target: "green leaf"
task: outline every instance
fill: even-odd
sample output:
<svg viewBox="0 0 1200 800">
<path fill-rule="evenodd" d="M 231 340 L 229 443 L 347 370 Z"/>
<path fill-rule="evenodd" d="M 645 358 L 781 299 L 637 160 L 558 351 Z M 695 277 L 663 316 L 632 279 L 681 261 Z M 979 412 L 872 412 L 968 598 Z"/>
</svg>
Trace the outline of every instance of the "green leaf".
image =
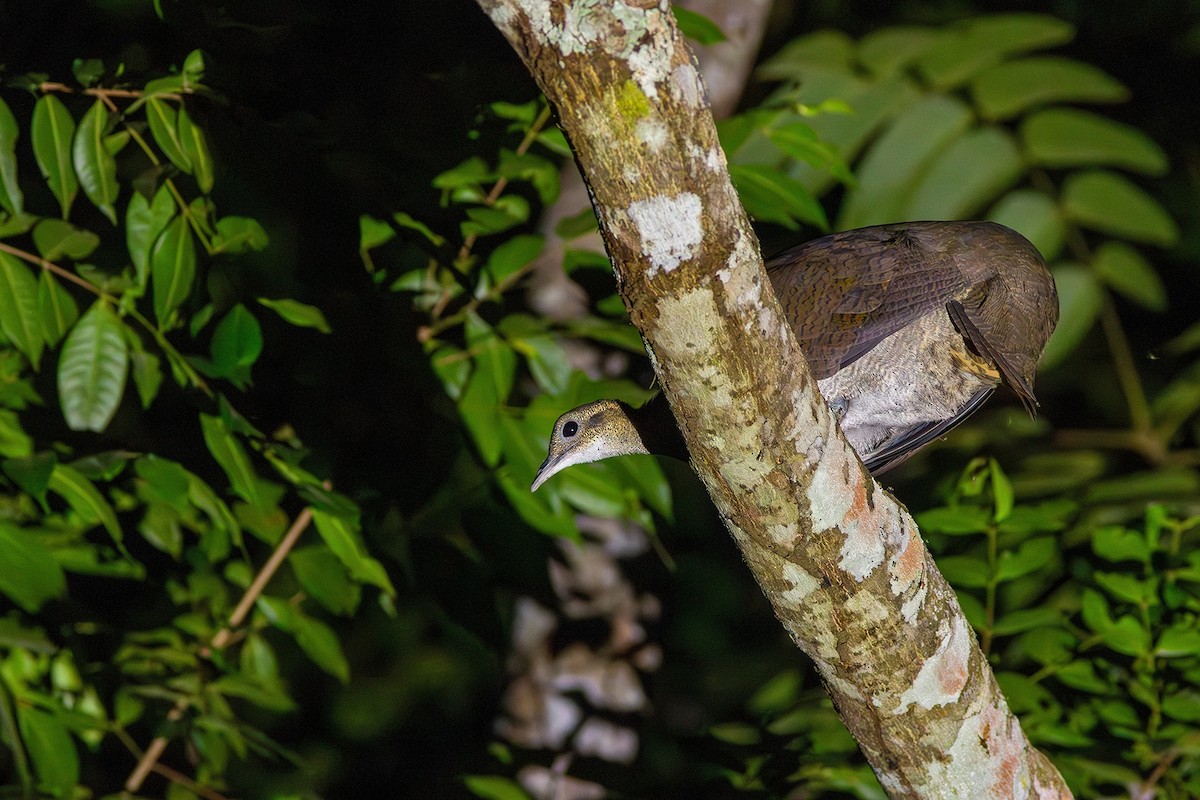
<svg viewBox="0 0 1200 800">
<path fill-rule="evenodd" d="M 1119 653 L 1130 656 L 1137 657 L 1148 654 L 1150 647 L 1150 633 L 1132 616 L 1127 615 L 1118 619 L 1112 627 L 1101 633 L 1101 638 L 1110 648 Z"/>
<path fill-rule="evenodd" d="M 1121 175 L 1105 171 L 1074 172 L 1064 183 L 1062 194 L 1063 209 L 1067 217 L 1088 228 L 1137 241 L 1166 246 L 1176 242 L 1179 234 L 1175 223 L 1167 212 L 1149 195 Z"/>
<path fill-rule="evenodd" d="M 293 632 L 297 642 L 306 655 L 319 667 L 329 674 L 337 678 L 343 683 L 348 683 L 350 671 L 349 666 L 335 633 L 325 624 L 307 616 L 296 614 Z"/>
<path fill-rule="evenodd" d="M 526 337 L 513 343 L 514 347 L 522 352 L 528 360 L 530 371 L 538 385 L 545 391 L 551 394 L 558 394 L 565 391 L 572 371 L 565 348 L 555 337 L 548 335 Z"/>
<path fill-rule="evenodd" d="M 725 41 L 727 37 L 720 28 L 710 19 L 704 15 L 688 9 L 673 5 L 671 9 L 673 12 L 680 31 L 687 37 L 702 45 L 710 45 Z"/>
<path fill-rule="evenodd" d="M 137 286 L 144 288 L 149 281 L 151 248 L 175 214 L 175 202 L 165 184 L 157 190 L 151 202 L 140 192 L 135 192 L 129 202 L 126 214 L 126 245 L 137 274 Z"/>
<path fill-rule="evenodd" d="M 858 49 L 858 59 L 869 71 L 878 76 L 884 76 L 892 74 L 911 64 L 915 59 L 929 49 L 938 38 L 938 32 L 931 28 L 913 25 L 882 28 L 868 33 L 859 40 Z"/>
<path fill-rule="evenodd" d="M 485 800 L 530 800 L 530 796 L 517 784 L 508 778 L 501 776 L 468 775 L 462 778 L 468 791 L 472 794 Z M 678 17 L 683 10 L 677 7 L 672 7 Z"/>
<path fill-rule="evenodd" d="M 326 547 L 313 546 L 294 550 L 287 558 L 306 593 L 332 613 L 347 616 L 351 615 L 357 610 L 361 597 L 361 586 L 348 579 L 346 571 L 339 559 Z"/>
<path fill-rule="evenodd" d="M 0 250 L 0 328 L 6 337 L 19 351 L 25 355 L 36 370 L 45 344 L 38 312 L 37 298 L 38 294 L 37 281 L 28 267 L 15 257 Z"/>
<path fill-rule="evenodd" d="M 811 126 L 802 120 L 793 120 L 785 124 L 767 127 L 764 132 L 768 139 L 782 153 L 792 159 L 829 172 L 840 181 L 848 185 L 854 185 L 855 178 L 836 147 L 822 139 Z"/>
<path fill-rule="evenodd" d="M 241 546 L 242 540 L 241 528 L 233 514 L 225 503 L 208 484 L 189 472 L 189 500 L 208 516 L 215 530 L 225 533 L 234 544 Z M 219 561 L 224 559 L 225 553 L 221 552 L 209 555 L 210 561 Z M 204 537 L 206 541 L 219 538 L 210 534 Z M 218 547 L 218 551 L 226 549 Z"/>
<path fill-rule="evenodd" d="M 1108 603 L 1100 593 L 1090 588 L 1084 590 L 1081 600 L 1081 614 L 1085 625 L 1093 631 L 1101 634 L 1110 629 L 1114 624 L 1108 607 Z"/>
<path fill-rule="evenodd" d="M 1053 272 L 1059 298 L 1060 316 L 1058 323 L 1043 353 L 1041 368 L 1047 369 L 1065 360 L 1075 349 L 1092 328 L 1105 302 L 1105 295 L 1092 271 L 1074 264 L 1065 264 L 1057 267 Z"/>
<path fill-rule="evenodd" d="M 31 437 L 23 430 L 16 412 L 8 409 L 0 408 L 0 456 L 8 458 L 24 458 L 30 456 L 33 450 L 33 442 Z"/>
<path fill-rule="evenodd" d="M 128 352 L 122 324 L 104 300 L 97 300 L 72 329 L 63 346 L 58 367 L 58 388 L 64 417 L 70 430 L 101 432 L 106 428 L 120 404 L 128 367 Z"/>
<path fill-rule="evenodd" d="M 289 323 L 298 327 L 313 328 L 324 334 L 328 334 L 332 332 L 330 327 L 320 309 L 289 298 L 272 299 L 259 297 L 258 302 L 262 305 L 273 310 L 282 318 Z"/>
<path fill-rule="evenodd" d="M 100 244 L 100 238 L 93 232 L 77 228 L 64 220 L 48 218 L 38 223 L 33 230 L 33 240 L 40 255 L 48 261 L 58 261 L 63 255 L 75 261 L 81 261 L 91 255 Z"/>
<path fill-rule="evenodd" d="M 20 135 L 20 128 L 8 105 L 0 97 L 0 206 L 13 214 L 23 214 L 23 194 L 20 187 L 17 171 L 16 144 Z"/>
<path fill-rule="evenodd" d="M 214 183 L 214 173 L 213 164 L 204 133 L 191 119 L 186 109 L 182 107 L 178 110 L 177 128 L 179 141 L 181 150 L 193 168 L 188 170 L 194 177 L 202 193 L 206 194 L 210 193 Z"/>
<path fill-rule="evenodd" d="M 152 247 L 150 258 L 155 316 L 161 329 L 168 324 L 175 309 L 185 301 L 190 294 L 196 271 L 196 256 L 191 233 L 186 218 L 177 215 L 166 227 Z"/>
<path fill-rule="evenodd" d="M 960 85 L 981 70 L 998 62 L 1007 55 L 1054 46 L 1070 41 L 1074 35 L 1074 28 L 1064 21 L 1047 15 L 1033 14 L 1004 14 L 971 18 L 940 33 L 937 41 L 917 60 L 917 66 L 922 75 L 937 88 L 949 88 Z"/>
<path fill-rule="evenodd" d="M 182 552 L 183 536 L 179 513 L 167 506 L 159 503 L 149 503 L 137 529 L 144 540 L 152 546 L 178 560 Z"/>
<path fill-rule="evenodd" d="M 528 221 L 530 211 L 528 201 L 519 195 L 511 194 L 499 197 L 491 207 L 483 206 L 469 207 L 466 212 L 469 219 L 459 225 L 464 236 L 476 235 L 481 236 L 498 233 Z"/>
<path fill-rule="evenodd" d="M 729 164 L 730 176 L 748 213 L 753 217 L 762 221 L 773 222 L 791 230 L 799 229 L 798 222 L 806 222 L 827 231 L 829 225 L 824 210 L 802 183 L 775 168 L 761 165 Z"/>
<path fill-rule="evenodd" d="M 1112 690 L 1112 686 L 1097 675 L 1091 661 L 1079 660 L 1064 665 L 1053 674 L 1060 681 L 1070 687 L 1094 694 L 1109 694 Z"/>
<path fill-rule="evenodd" d="M 988 219 L 1011 228 L 1029 239 L 1048 262 L 1053 262 L 1061 250 L 1066 236 L 1066 228 L 1058 205 L 1053 198 L 1041 192 L 1027 189 L 1019 189 L 1007 193 L 989 212 Z"/>
<path fill-rule="evenodd" d="M 857 186 L 848 192 L 836 225 L 841 230 L 889 222 L 898 219 L 904 205 L 920 178 L 943 151 L 971 127 L 973 116 L 966 104 L 956 98 L 934 94 L 922 99 L 897 115 L 866 152 L 856 169 Z"/>
<path fill-rule="evenodd" d="M 261 330 L 258 321 L 240 302 L 227 312 L 215 329 L 211 342 L 212 367 L 216 376 L 230 379 L 241 388 L 250 383 L 250 369 L 261 354 L 263 343 Z"/>
<path fill-rule="evenodd" d="M 359 250 L 366 262 L 366 253 L 370 250 L 382 246 L 396 237 L 396 230 L 386 222 L 364 214 L 359 216 Z"/>
<path fill-rule="evenodd" d="M 1157 579 L 1139 579 L 1127 574 L 1096 571 L 1093 576 L 1097 584 L 1113 597 L 1135 604 L 1147 603 L 1147 605 L 1158 605 L 1155 597 L 1157 590 Z"/>
<path fill-rule="evenodd" d="M 938 559 L 938 565 L 948 581 L 957 588 L 981 588 L 987 586 L 989 579 L 989 569 L 987 563 L 983 560 L 973 556 L 960 555 L 958 556 L 949 556 Z"/>
<path fill-rule="evenodd" d="M 14 237 L 25 233 L 33 227 L 40 218 L 34 215 L 24 213 L 12 214 L 6 212 L 0 214 L 0 239 Z"/>
<path fill-rule="evenodd" d="M 159 391 L 163 380 L 163 374 L 161 368 L 161 361 L 157 355 L 145 351 L 136 335 L 130 333 L 130 341 L 131 347 L 130 360 L 132 376 L 143 409 L 148 409 Z"/>
<path fill-rule="evenodd" d="M 913 190 L 902 210 L 901 219 L 956 219 L 971 218 L 1020 177 L 1024 168 L 1020 155 L 1011 135 L 998 127 L 986 127 L 973 130 L 956 140 L 938 155 Z"/>
<path fill-rule="evenodd" d="M 1156 176 L 1164 174 L 1168 167 L 1167 158 L 1157 144 L 1138 129 L 1083 110 L 1070 108 L 1052 108 L 1031 115 L 1022 122 L 1019 135 L 1032 162 L 1051 168 L 1059 168 L 1098 165 L 1119 167 Z"/>
<path fill-rule="evenodd" d="M 765 80 L 799 80 L 812 68 L 844 70 L 850 66 L 854 47 L 852 40 L 843 32 L 831 30 L 822 30 L 794 39 L 758 68 L 758 76 Z"/>
<path fill-rule="evenodd" d="M 323 670 L 345 682 L 349 677 L 349 667 L 336 636 L 330 628 L 322 623 L 305 615 L 301 611 L 285 601 L 267 596 L 259 596 L 257 607 L 272 625 L 293 635 L 306 655 Z"/>
<path fill-rule="evenodd" d="M 1140 504 L 1154 499 L 1176 495 L 1187 496 L 1200 492 L 1200 475 L 1191 469 L 1183 468 L 1161 467 L 1151 471 L 1131 472 L 1114 479 L 1092 482 L 1087 489 L 1084 502 L 1091 504 L 1135 501 Z"/>
<path fill-rule="evenodd" d="M 1166 310 L 1167 300 L 1166 289 L 1156 271 L 1136 249 L 1124 242 L 1108 241 L 1097 248 L 1094 254 L 1092 268 L 1103 282 L 1130 300 L 1150 310 L 1160 312 Z"/>
<path fill-rule="evenodd" d="M 454 167 L 439 174 L 433 179 L 432 184 L 435 188 L 446 190 L 461 188 L 472 188 L 495 177 L 485 162 L 479 156 L 473 156 Z"/>
<path fill-rule="evenodd" d="M 48 485 L 49 489 L 62 497 L 76 514 L 89 524 L 100 524 L 106 529 L 115 544 L 120 545 L 123 539 L 123 533 L 113 508 L 91 481 L 75 468 L 65 464 L 57 464 L 54 468 Z"/>
<path fill-rule="evenodd" d="M 113 224 L 117 224 L 115 205 L 119 190 L 116 174 L 116 161 L 106 146 L 105 139 L 109 122 L 109 113 L 99 98 L 85 114 L 76 131 L 72 149 L 72 158 L 75 170 L 86 195 L 93 204 L 108 217 Z"/>
<path fill-rule="evenodd" d="M 43 503 L 53 469 L 57 462 L 54 452 L 41 452 L 20 458 L 7 458 L 0 464 L 5 474 L 24 491 L 39 501 Z"/>
<path fill-rule="evenodd" d="M 1142 724 L 1138 715 L 1131 704 L 1120 700 L 1112 700 L 1100 703 L 1094 706 L 1102 719 L 1109 724 L 1131 728 L 1141 728 Z"/>
<path fill-rule="evenodd" d="M 395 596 L 395 589 L 383 565 L 369 555 L 359 533 L 357 520 L 351 520 L 314 508 L 312 512 L 315 525 L 321 538 L 355 580 L 376 586 L 391 596 Z"/>
<path fill-rule="evenodd" d="M 980 74 L 971 84 L 972 98 L 985 119 L 1002 120 L 1015 116 L 1032 107 L 1054 102 L 1119 102 L 1128 98 L 1128 90 L 1119 82 L 1096 67 L 1086 63 L 1065 58 L 1041 56 L 1023 59 L 998 65 Z"/>
<path fill-rule="evenodd" d="M 1050 562 L 1058 551 L 1058 542 L 1052 537 L 1040 537 L 1023 542 L 1016 551 L 1007 551 L 1001 554 L 996 569 L 996 582 L 1002 582 L 1012 580 L 1035 571 Z"/>
<path fill-rule="evenodd" d="M 433 232 L 428 226 L 404 212 L 397 212 L 393 214 L 393 219 L 400 227 L 415 231 L 420 234 L 430 243 L 436 247 L 440 247 L 445 243 L 445 238 Z"/>
<path fill-rule="evenodd" d="M 208 449 L 228 477 L 232 491 L 255 508 L 262 508 L 264 499 L 259 492 L 257 476 L 243 447 L 225 421 L 219 417 L 201 414 L 200 419 L 203 436 Z"/>
<path fill-rule="evenodd" d="M 991 515 L 987 509 L 979 506 L 949 506 L 920 512 L 915 516 L 919 527 L 923 532 L 956 535 L 964 535 L 980 534 L 986 531 L 991 520 Z"/>
<path fill-rule="evenodd" d="M 993 521 L 1000 523 L 1004 522 L 1012 513 L 1014 504 L 1013 489 L 1011 483 L 996 460 L 989 458 L 989 476 L 992 490 L 994 510 Z"/>
<path fill-rule="evenodd" d="M 145 112 L 151 132 L 158 147 L 169 160 L 184 173 L 191 174 L 193 166 L 181 139 L 178 124 L 179 112 L 168 101 L 151 96 L 145 103 Z"/>
<path fill-rule="evenodd" d="M 542 251 L 544 244 L 544 237 L 535 235 L 519 235 L 507 240 L 496 248 L 488 257 L 486 269 L 493 287 L 501 284 L 538 257 Z"/>
<path fill-rule="evenodd" d="M 491 467 L 499 463 L 502 447 L 502 441 L 496 418 L 502 412 L 500 407 L 507 403 L 515 373 L 516 357 L 510 345 L 502 339 L 476 315 L 472 314 L 465 325 L 469 348 L 475 352 L 474 366 L 459 402 L 460 413 L 484 460 Z"/>
<path fill-rule="evenodd" d="M 269 245 L 269 237 L 258 221 L 249 217 L 235 216 L 225 216 L 217 220 L 216 225 L 217 234 L 212 241 L 214 252 L 238 254 L 250 251 L 261 251 Z"/>
<path fill-rule="evenodd" d="M 1061 624 L 1062 615 L 1059 610 L 1051 608 L 1034 608 L 1019 610 L 1006 614 L 996 621 L 992 628 L 994 635 L 1010 635 L 1041 627 L 1056 626 Z"/>
<path fill-rule="evenodd" d="M 4 555 L 0 565 L 0 592 L 29 613 L 35 613 L 46 601 L 63 596 L 66 592 L 65 576 L 61 568 L 36 534 L 5 521 L 0 521 L 0 550 Z"/>
<path fill-rule="evenodd" d="M 1194 657 L 1200 654 L 1200 631 L 1195 628 L 1193 623 L 1176 623 L 1164 631 L 1159 638 L 1155 655 L 1165 658 Z"/>
<path fill-rule="evenodd" d="M 54 94 L 47 94 L 40 97 L 35 106 L 31 126 L 31 136 L 34 154 L 40 170 L 48 185 L 60 205 L 61 215 L 64 220 L 68 218 L 71 206 L 78 192 L 79 185 L 72 162 L 71 148 L 75 132 L 75 122 L 70 113 Z"/>
<path fill-rule="evenodd" d="M 190 473 L 178 463 L 152 454 L 148 454 L 137 459 L 134 464 L 135 472 L 140 480 L 137 485 L 138 495 L 148 502 L 157 502 L 168 506 L 181 514 L 187 513 L 190 509 L 189 496 Z"/>
<path fill-rule="evenodd" d="M 78 308 L 74 299 L 59 283 L 49 270 L 43 270 L 39 280 L 37 302 L 42 335 L 47 345 L 53 347 L 57 345 L 76 322 L 79 316 Z"/>
<path fill-rule="evenodd" d="M 1079 641 L 1069 632 L 1059 627 L 1037 627 L 1020 637 L 1020 647 L 1031 659 L 1042 665 L 1063 664 L 1075 657 L 1074 649 Z"/>
<path fill-rule="evenodd" d="M 39 789 L 61 800 L 72 800 L 80 775 L 79 759 L 75 744 L 65 724 L 53 715 L 18 703 L 16 707 L 19 724 L 21 739 L 33 765 Z"/>
<path fill-rule="evenodd" d="M 105 69 L 103 61 L 97 58 L 75 58 L 72 63 L 72 72 L 75 78 L 82 86 L 90 88 L 99 82 L 104 75 Z"/>
<path fill-rule="evenodd" d="M 530 153 L 520 154 L 505 149 L 501 150 L 497 173 L 500 177 L 512 180 L 526 181 L 535 188 L 540 202 L 544 205 L 549 205 L 557 199 L 560 188 L 560 179 L 558 166 L 553 162 L 539 155 Z"/>
<path fill-rule="evenodd" d="M 1108 526 L 1097 530 L 1092 537 L 1092 548 L 1097 555 L 1111 562 L 1118 562 L 1127 560 L 1148 563 L 1151 556 L 1151 549 L 1143 534 L 1117 526 Z"/>
<path fill-rule="evenodd" d="M 1061 499 L 1046 501 L 1037 505 L 1024 505 L 1016 506 L 1011 513 L 998 527 L 1001 532 L 1014 533 L 1024 536 L 1034 533 L 1058 532 L 1066 528 L 1078 510 L 1077 504 L 1070 500 Z"/>
</svg>

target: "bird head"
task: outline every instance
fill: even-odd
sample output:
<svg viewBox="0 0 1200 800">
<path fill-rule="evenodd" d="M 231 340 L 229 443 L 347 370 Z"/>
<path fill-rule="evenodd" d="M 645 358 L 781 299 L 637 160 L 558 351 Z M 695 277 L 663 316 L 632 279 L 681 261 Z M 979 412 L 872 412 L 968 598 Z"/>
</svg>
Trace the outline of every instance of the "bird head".
<svg viewBox="0 0 1200 800">
<path fill-rule="evenodd" d="M 531 486 L 531 491 L 536 491 L 547 479 L 568 466 L 602 460 L 613 456 L 649 452 L 631 417 L 632 408 L 616 400 L 604 399 L 582 405 L 561 415 L 556 422 L 552 433 L 547 457 L 539 469 Z"/>
</svg>

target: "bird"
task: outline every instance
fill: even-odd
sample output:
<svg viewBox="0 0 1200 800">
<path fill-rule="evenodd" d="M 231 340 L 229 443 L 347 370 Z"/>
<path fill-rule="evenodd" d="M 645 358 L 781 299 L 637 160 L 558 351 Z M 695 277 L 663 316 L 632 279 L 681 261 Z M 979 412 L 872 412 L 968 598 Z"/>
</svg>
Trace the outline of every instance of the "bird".
<svg viewBox="0 0 1200 800">
<path fill-rule="evenodd" d="M 991 221 L 916 221 L 867 227 L 834 233 L 783 251 L 766 262 L 768 277 L 821 391 L 848 441 L 873 475 L 883 474 L 956 426 L 982 405 L 1001 383 L 1010 387 L 1032 417 L 1038 408 L 1032 387 L 1038 362 L 1059 317 L 1058 299 L 1053 279 L 1038 249 L 1017 231 Z M 547 455 L 532 484 L 533 492 L 565 467 L 631 453 L 653 453 L 687 458 L 686 448 L 664 401 L 656 399 L 637 409 L 615 400 L 598 400 L 565 412 L 555 423 Z"/>
</svg>

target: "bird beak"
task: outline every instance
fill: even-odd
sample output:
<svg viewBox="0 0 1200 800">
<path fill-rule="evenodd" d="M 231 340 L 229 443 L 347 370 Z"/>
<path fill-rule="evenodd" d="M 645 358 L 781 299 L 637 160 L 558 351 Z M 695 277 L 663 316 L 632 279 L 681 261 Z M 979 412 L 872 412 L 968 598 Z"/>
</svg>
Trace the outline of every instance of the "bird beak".
<svg viewBox="0 0 1200 800">
<path fill-rule="evenodd" d="M 548 456 L 539 468 L 537 473 L 531 486 L 531 492 L 536 492 L 541 485 L 552 476 L 555 472 L 551 464 L 551 458 Z"/>
</svg>

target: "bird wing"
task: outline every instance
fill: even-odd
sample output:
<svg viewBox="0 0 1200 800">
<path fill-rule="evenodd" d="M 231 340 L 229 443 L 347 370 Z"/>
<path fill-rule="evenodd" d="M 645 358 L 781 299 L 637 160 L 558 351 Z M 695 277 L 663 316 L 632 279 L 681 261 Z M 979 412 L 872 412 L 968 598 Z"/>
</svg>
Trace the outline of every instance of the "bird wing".
<svg viewBox="0 0 1200 800">
<path fill-rule="evenodd" d="M 967 339 L 976 352 L 996 365 L 1006 384 L 1017 394 L 1023 405 L 1031 416 L 1035 416 L 1037 404 L 1032 387 L 1016 366 L 998 349 L 992 346 L 991 342 L 997 339 L 987 316 L 973 312 L 969 295 L 965 303 L 958 300 L 951 300 L 946 306 L 952 322 L 961 335 Z"/>
<path fill-rule="evenodd" d="M 861 454 L 864 464 L 873 475 L 877 476 L 900 464 L 927 444 L 946 434 L 966 419 L 981 405 L 987 400 L 994 391 L 994 387 L 987 387 L 975 392 L 964 406 L 951 417 L 939 421 L 920 424 L 902 430 L 884 442 L 876 449 L 868 453 Z"/>
<path fill-rule="evenodd" d="M 827 378 L 857 359 L 891 334 L 947 303 L 967 286 L 953 259 L 937 247 L 939 223 L 906 223 L 877 226 L 832 234 L 780 253 L 767 262 L 768 275 L 817 379 Z"/>
</svg>

